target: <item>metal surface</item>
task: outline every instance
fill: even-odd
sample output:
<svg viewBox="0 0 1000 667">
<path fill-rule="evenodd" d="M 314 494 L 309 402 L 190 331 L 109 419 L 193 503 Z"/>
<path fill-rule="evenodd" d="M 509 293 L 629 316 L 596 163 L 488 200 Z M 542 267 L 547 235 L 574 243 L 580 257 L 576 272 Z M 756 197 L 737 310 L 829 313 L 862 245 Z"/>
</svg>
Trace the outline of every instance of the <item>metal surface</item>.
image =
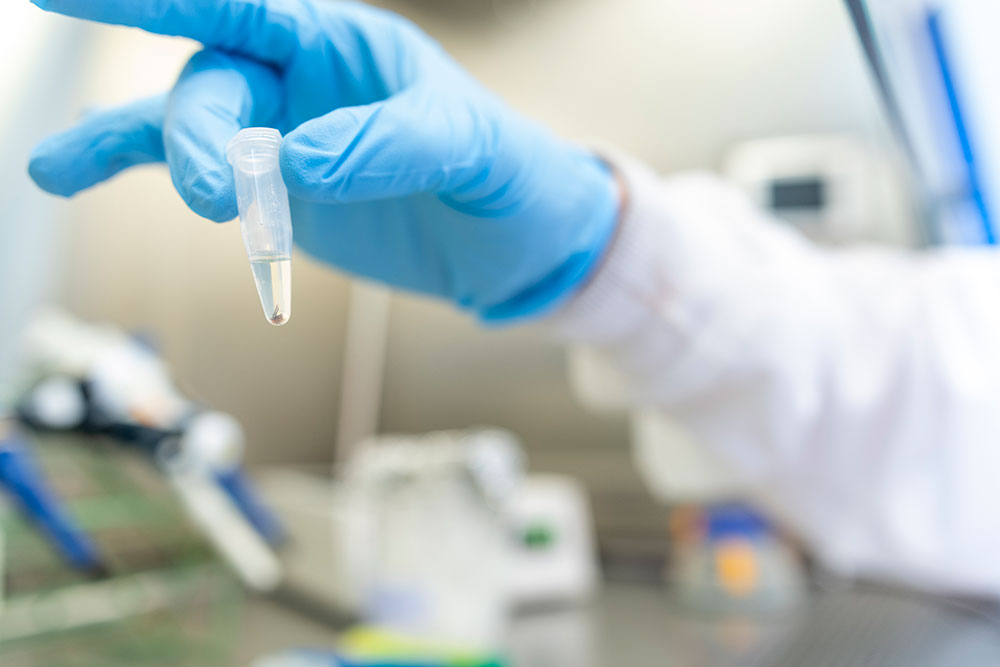
<svg viewBox="0 0 1000 667">
<path fill-rule="evenodd" d="M 1000 621 L 971 607 L 877 592 L 850 592 L 825 596 L 816 600 L 801 620 L 792 627 L 786 640 L 755 664 L 761 667 L 832 667 L 836 666 L 867 667 L 968 667 L 1000 664 Z"/>
<path fill-rule="evenodd" d="M 789 667 L 977 667 L 1000 664 L 1000 622 L 968 608 L 882 592 L 842 592 L 820 595 L 794 616 L 765 622 L 749 620 L 714 621 L 680 613 L 663 590 L 651 585 L 611 584 L 588 606 L 574 609 L 537 611 L 517 617 L 510 634 L 510 667 Z M 240 638 L 231 662 L 219 661 L 216 653 L 213 666 L 245 666 L 258 656 L 293 647 L 332 648 L 336 640 L 335 629 L 271 601 L 259 599 L 248 602 L 236 625 L 226 629 Z M 5 654 L 4 665 L 13 667 L 63 663 L 34 661 L 47 655 L 44 645 L 36 650 Z M 150 626 L 147 652 L 162 647 L 163 627 Z M 207 664 L 200 658 L 173 656 L 175 666 Z M 73 664 L 88 664 L 85 644 Z M 137 646 L 146 644 L 140 635 L 133 637 Z"/>
<path fill-rule="evenodd" d="M 673 605 L 665 591 L 653 585 L 609 584 L 590 605 L 577 609 L 539 611 L 518 616 L 511 630 L 510 667 L 802 667 L 977 667 L 1000 664 L 1000 622 L 971 608 L 893 593 L 874 591 L 848 591 L 818 595 L 805 608 L 787 618 L 768 621 L 739 620 L 715 621 L 684 614 Z M 332 647 L 335 637 L 333 631 L 270 602 L 254 601 L 244 617 L 244 643 L 235 665 L 244 665 L 258 655 L 292 646 Z"/>
</svg>

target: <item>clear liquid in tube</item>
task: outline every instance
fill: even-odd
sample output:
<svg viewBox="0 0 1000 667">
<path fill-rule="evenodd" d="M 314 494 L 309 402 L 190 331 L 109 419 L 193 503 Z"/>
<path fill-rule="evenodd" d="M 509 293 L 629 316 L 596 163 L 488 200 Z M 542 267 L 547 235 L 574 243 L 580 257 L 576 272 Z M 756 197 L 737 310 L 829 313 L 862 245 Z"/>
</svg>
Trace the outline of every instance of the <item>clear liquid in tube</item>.
<svg viewBox="0 0 1000 667">
<path fill-rule="evenodd" d="M 285 325 L 291 314 L 291 260 L 290 256 L 278 257 L 252 257 L 250 261 L 251 268 L 265 316 L 272 325 L 277 326 Z"/>
</svg>

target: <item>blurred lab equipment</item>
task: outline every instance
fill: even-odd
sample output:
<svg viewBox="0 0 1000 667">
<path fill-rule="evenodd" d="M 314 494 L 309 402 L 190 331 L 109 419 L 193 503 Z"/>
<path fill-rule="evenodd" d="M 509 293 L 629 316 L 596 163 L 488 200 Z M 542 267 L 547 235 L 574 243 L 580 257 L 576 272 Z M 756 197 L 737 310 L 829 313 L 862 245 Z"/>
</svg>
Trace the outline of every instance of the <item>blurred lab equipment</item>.
<svg viewBox="0 0 1000 667">
<path fill-rule="evenodd" d="M 418 639 L 395 635 L 379 630 L 367 628 L 356 628 L 343 633 L 338 640 L 339 648 L 335 650 L 302 649 L 285 651 L 260 658 L 254 661 L 251 667 L 504 667 L 507 663 L 498 657 L 485 656 Z"/>
<path fill-rule="evenodd" d="M 344 479 L 371 522 L 374 549 L 363 592 L 363 618 L 368 624 L 391 632 L 488 652 L 500 646 L 510 607 L 508 576 L 508 533 L 502 515 L 523 474 L 518 444 L 502 432 L 481 431 L 467 434 L 437 433 L 416 439 L 384 437 L 360 446 L 344 469 Z"/>
<path fill-rule="evenodd" d="M 106 575 L 96 581 L 54 554 L 34 525 L 10 504 L 0 502 L 0 530 L 4 537 L 4 568 L 3 604 L 0 613 L 0 662 L 6 665 L 22 651 L 31 651 L 42 664 L 70 664 L 68 656 L 82 654 L 100 664 L 115 665 L 126 650 L 137 665 L 151 664 L 150 657 L 163 661 L 161 641 L 173 643 L 177 656 L 220 655 L 211 645 L 225 653 L 231 648 L 223 637 L 211 637 L 239 608 L 237 582 L 215 558 L 204 537 L 193 528 L 167 484 L 138 451 L 107 446 L 107 442 L 82 443 L 83 436 L 71 434 L 46 434 L 28 438 L 42 470 L 83 532 L 100 552 Z"/>
<path fill-rule="evenodd" d="M 597 589 L 599 577 L 595 543 L 588 500 L 580 483 L 567 477 L 552 475 L 527 475 L 511 499 L 508 513 L 512 534 L 512 554 L 509 568 L 513 601 L 519 605 L 554 605 L 585 602 Z"/>
<path fill-rule="evenodd" d="M 807 593 L 806 574 L 799 556 L 767 519 L 751 508 L 738 503 L 724 503 L 701 508 L 677 508 L 673 510 L 672 551 L 668 574 L 672 593 L 684 608 L 707 615 L 757 617 L 794 612 L 804 601 Z"/>
<path fill-rule="evenodd" d="M 174 386 L 165 365 L 147 345 L 112 328 L 83 324 L 52 310 L 39 315 L 25 330 L 19 414 L 24 423 L 44 431 L 102 434 L 142 450 L 164 473 L 192 519 L 244 581 L 255 590 L 273 590 L 281 581 L 281 567 L 272 549 L 284 541 L 282 528 L 260 501 L 241 467 L 244 439 L 240 426 L 231 416 L 205 410 L 186 399 Z"/>
<path fill-rule="evenodd" d="M 229 141 L 226 151 L 227 158 L 232 167 L 242 235 L 265 317 L 274 326 L 284 325 L 291 316 L 291 279 L 292 227 L 288 195 L 279 164 L 281 135 L 278 130 L 267 128 L 245 128 Z"/>
<path fill-rule="evenodd" d="M 282 580 L 282 571 L 279 559 L 263 538 L 240 511 L 225 487 L 219 483 L 209 467 L 195 455 L 182 448 L 176 448 L 172 440 L 157 449 L 157 460 L 192 521 L 210 541 L 216 550 L 250 588 L 264 592 L 276 590 Z"/>
<path fill-rule="evenodd" d="M 293 602 L 320 617 L 324 622 L 347 618 L 354 619 L 362 617 L 365 580 L 373 558 L 371 522 L 353 494 L 337 481 L 331 480 L 325 469 L 322 474 L 283 467 L 258 469 L 255 479 L 262 497 L 279 518 L 287 539 L 279 553 L 283 574 L 283 589 Z"/>
<path fill-rule="evenodd" d="M 490 665 L 504 642 L 511 617 L 525 609 L 578 609 L 598 591 L 598 573 L 590 507 L 579 483 L 556 475 L 525 475 L 520 445 L 511 434 L 499 430 L 480 429 L 409 436 L 383 436 L 370 439 L 356 446 L 333 480 L 287 468 L 261 471 L 260 488 L 289 533 L 289 546 L 281 552 L 286 588 L 306 609 L 326 609 L 325 618 L 357 618 L 362 622 L 339 643 L 338 664 L 420 665 Z"/>
<path fill-rule="evenodd" d="M 804 135 L 755 139 L 731 147 L 723 161 L 723 174 L 746 191 L 755 204 L 794 226 L 815 241 L 831 243 L 847 243 L 868 240 L 876 233 L 887 233 L 879 227 L 895 217 L 893 207 L 902 207 L 905 196 L 887 157 L 866 143 L 849 136 L 837 135 Z M 910 242 L 913 238 L 892 238 L 893 241 Z"/>
<path fill-rule="evenodd" d="M 91 577 L 100 578 L 107 576 L 108 571 L 93 541 L 80 527 L 47 481 L 30 448 L 12 422 L 0 422 L 0 489 L 8 492 L 24 515 L 40 530 L 68 564 Z"/>
<path fill-rule="evenodd" d="M 261 471 L 258 478 L 263 496 L 278 515 L 290 539 L 281 554 L 287 595 L 330 618 L 356 618 L 367 626 L 392 635 L 445 644 L 463 650 L 491 653 L 500 641 L 511 606 L 511 589 L 508 577 L 512 532 L 507 511 L 523 480 L 520 447 L 508 433 L 491 429 L 408 436 L 374 437 L 356 446 L 333 480 L 287 468 Z"/>
<path fill-rule="evenodd" d="M 4 604 L 0 616 L 0 656 L 15 656 L 23 650 L 61 664 L 60 657 L 77 650 L 105 665 L 119 664 L 113 656 L 128 655 L 127 665 L 161 664 L 166 655 L 176 656 L 179 664 L 227 664 L 233 644 L 219 624 L 230 624 L 244 602 L 237 581 L 253 591 L 270 592 L 279 587 L 283 574 L 275 549 L 286 541 L 284 529 L 261 500 L 242 467 L 244 435 L 237 420 L 189 401 L 175 386 L 164 363 L 147 342 L 108 326 L 86 324 L 51 310 L 29 322 L 22 337 L 19 373 L 4 387 L 18 419 L 28 429 L 19 434 L 10 423 L 0 447 L 0 482 L 13 504 L 0 503 L 0 527 L 3 533 Z"/>
<path fill-rule="evenodd" d="M 197 414 L 187 421 L 179 443 L 179 450 L 199 461 L 226 493 L 252 527 L 272 546 L 279 547 L 286 541 L 284 529 L 272 511 L 262 501 L 254 485 L 242 467 L 245 438 L 243 430 L 238 421 L 230 415 L 216 411 L 205 411 Z"/>
<path fill-rule="evenodd" d="M 978 0 L 846 0 L 890 116 L 913 161 L 921 188 L 932 241 L 946 243 L 997 244 L 997 221 L 1000 216 L 1000 132 L 994 119 L 1000 116 L 1000 86 L 992 66 L 1000 56 L 993 28 L 1000 19 L 1000 5 Z"/>
<path fill-rule="evenodd" d="M 458 645 L 453 646 L 446 642 L 429 640 L 425 637 L 400 634 L 378 628 L 358 627 L 343 633 L 339 639 L 336 652 L 337 664 L 347 667 L 502 667 L 505 663 L 499 655 Z"/>
</svg>

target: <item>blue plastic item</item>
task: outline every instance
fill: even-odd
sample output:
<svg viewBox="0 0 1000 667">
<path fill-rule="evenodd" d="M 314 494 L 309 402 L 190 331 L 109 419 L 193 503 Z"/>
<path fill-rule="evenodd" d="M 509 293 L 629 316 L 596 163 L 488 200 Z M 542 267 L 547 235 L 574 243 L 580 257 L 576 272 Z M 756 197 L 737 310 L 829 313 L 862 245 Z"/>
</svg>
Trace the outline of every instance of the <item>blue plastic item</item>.
<svg viewBox="0 0 1000 667">
<path fill-rule="evenodd" d="M 27 445 L 16 435 L 9 433 L 0 440 L 0 488 L 6 490 L 17 506 L 42 533 L 62 557 L 71 567 L 91 576 L 103 576 L 107 573 L 95 544 L 76 524 L 57 495 L 48 485 L 41 470 Z"/>
<path fill-rule="evenodd" d="M 768 535 L 771 531 L 769 522 L 761 515 L 751 508 L 738 503 L 728 503 L 714 506 L 706 509 L 706 522 L 707 536 L 710 541 L 737 537 L 751 539 Z"/>
<path fill-rule="evenodd" d="M 279 546 L 287 540 L 287 536 L 282 526 L 276 517 L 264 504 L 259 498 L 250 480 L 242 469 L 236 468 L 215 473 L 216 480 L 256 531 L 272 546 Z"/>
</svg>

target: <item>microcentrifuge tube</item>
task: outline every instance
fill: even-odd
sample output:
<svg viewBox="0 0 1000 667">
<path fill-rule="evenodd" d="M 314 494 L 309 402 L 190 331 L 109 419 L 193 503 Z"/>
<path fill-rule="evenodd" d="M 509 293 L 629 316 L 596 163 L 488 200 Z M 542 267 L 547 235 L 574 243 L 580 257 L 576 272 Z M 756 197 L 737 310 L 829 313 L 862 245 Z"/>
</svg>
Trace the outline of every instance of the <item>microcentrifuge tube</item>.
<svg viewBox="0 0 1000 667">
<path fill-rule="evenodd" d="M 281 135 L 277 130 L 268 128 L 248 128 L 239 132 L 230 142 L 227 148 L 227 157 L 233 169 L 242 236 L 265 317 L 272 325 L 279 326 L 285 324 L 291 316 L 291 266 L 292 230 L 288 194 L 280 173 L 279 158 Z"/>
</svg>

